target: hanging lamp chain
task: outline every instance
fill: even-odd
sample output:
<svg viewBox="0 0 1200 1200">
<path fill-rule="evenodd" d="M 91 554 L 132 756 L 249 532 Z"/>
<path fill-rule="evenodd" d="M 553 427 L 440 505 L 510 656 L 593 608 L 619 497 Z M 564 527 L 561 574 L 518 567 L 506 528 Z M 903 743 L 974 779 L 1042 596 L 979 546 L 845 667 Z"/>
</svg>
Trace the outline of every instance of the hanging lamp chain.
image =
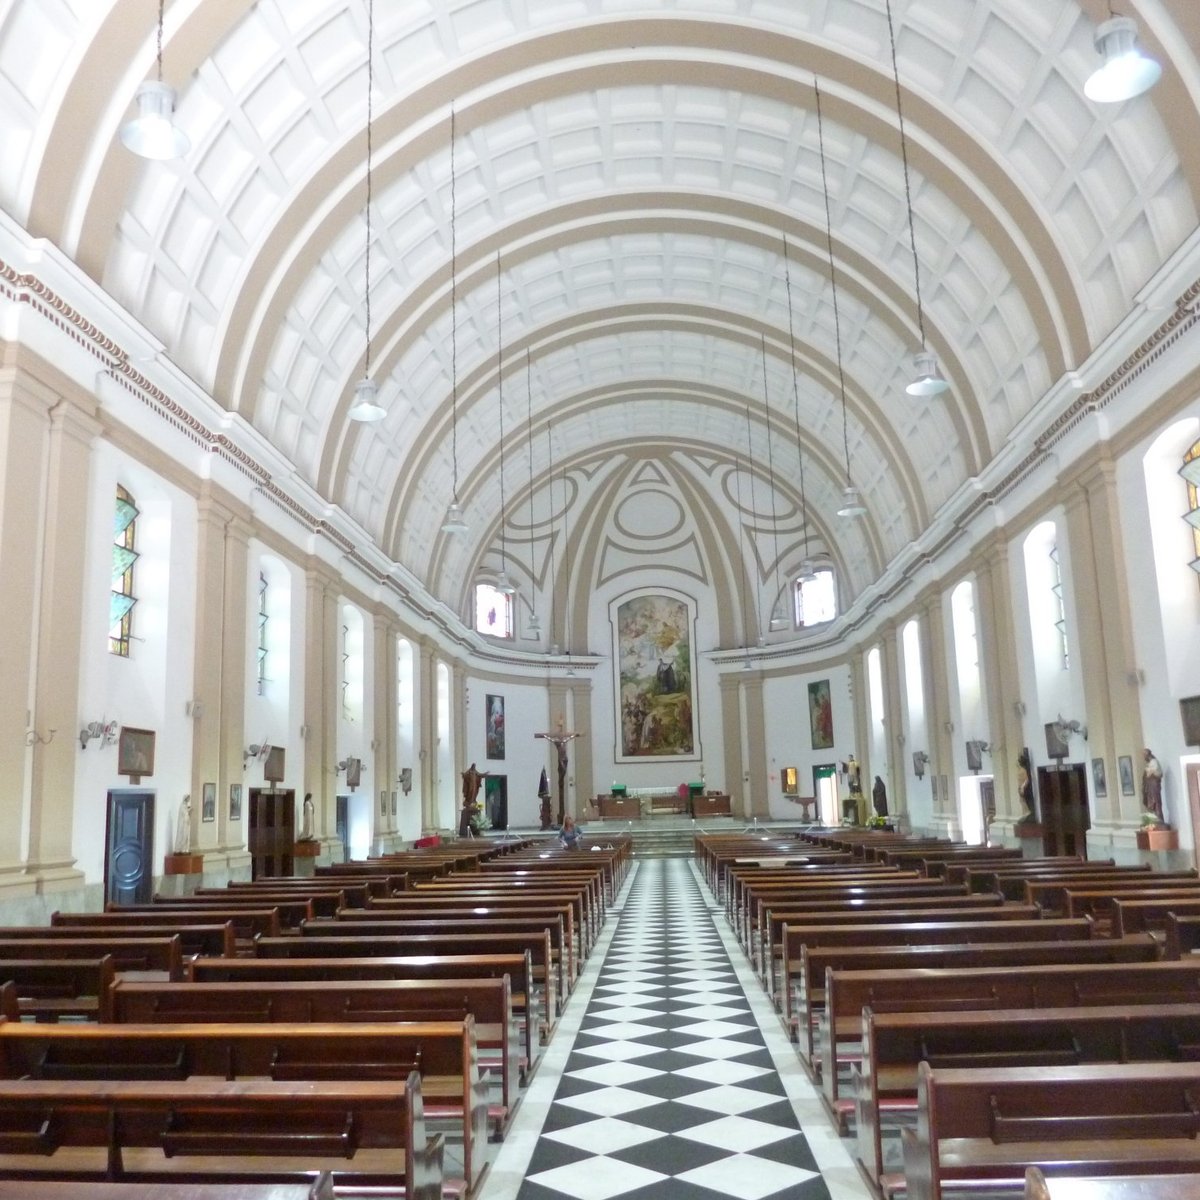
<svg viewBox="0 0 1200 1200">
<path fill-rule="evenodd" d="M 898 61 L 891 0 L 886 0 L 886 7 L 889 35 L 903 171 L 906 205 L 913 265 L 918 325 L 922 350 L 926 349 L 926 338 L 923 314 L 919 261 L 915 239 L 915 224 L 911 190 L 909 161 L 898 68 Z"/>
<path fill-rule="evenodd" d="M 453 104 L 450 111 L 450 181 L 451 203 L 450 219 L 451 245 L 451 293 L 450 297 L 451 319 L 452 385 L 452 489 L 454 503 L 458 504 L 457 419 L 457 397 L 458 389 L 457 366 L 457 315 L 456 302 L 457 290 L 456 177 L 456 113 Z"/>
<path fill-rule="evenodd" d="M 533 559 L 534 551 L 534 513 L 533 434 L 532 407 L 531 352 L 527 347 L 526 356 L 527 405 L 527 436 L 529 467 L 529 527 L 530 549 L 530 567 L 531 579 L 536 583 L 536 572 Z M 531 585 L 531 614 L 536 618 L 536 586 Z"/>
<path fill-rule="evenodd" d="M 502 318 L 501 265 L 501 252 L 497 251 L 496 261 L 497 271 L 497 364 L 499 423 L 499 461 L 501 510 L 500 515 L 500 531 L 502 570 L 505 574 L 507 566 L 505 525 L 506 517 L 504 422 L 503 373 L 502 367 L 503 343 Z"/>
<path fill-rule="evenodd" d="M 742 465 L 739 457 L 735 457 L 734 463 L 738 529 L 738 547 L 740 559 L 738 575 L 740 607 L 743 623 L 743 639 L 748 663 L 749 659 L 749 631 L 746 602 L 746 585 L 745 524 L 742 497 Z M 747 408 L 747 423 L 749 429 L 749 412 Z"/>
<path fill-rule="evenodd" d="M 372 213 L 373 189 L 373 86 L 374 0 L 368 0 L 367 11 L 367 109 L 366 132 L 366 235 L 365 258 L 365 327 L 366 339 L 364 377 L 370 378 L 372 321 L 371 301 Z"/>
<path fill-rule="evenodd" d="M 760 335 L 765 416 L 767 425 L 769 482 L 771 490 L 771 504 L 774 568 L 773 572 L 776 586 L 776 594 L 771 605 L 768 628 L 774 619 L 781 589 L 780 579 L 777 492 L 773 460 L 773 443 L 772 418 L 767 379 L 767 357 L 765 335 Z"/>
<path fill-rule="evenodd" d="M 161 84 L 163 77 L 163 38 L 164 22 L 165 0 L 159 0 L 158 11 L 158 20 L 156 32 L 156 59 L 157 81 Z"/>
<path fill-rule="evenodd" d="M 788 242 L 785 234 L 783 239 L 785 274 L 785 285 L 787 300 L 793 391 L 795 432 L 799 467 L 799 475 L 805 560 L 809 557 L 809 543 L 805 481 L 804 456 L 802 446 L 798 388 L 798 374 L 796 366 L 796 354 Z"/>
<path fill-rule="evenodd" d="M 814 79 L 816 102 L 822 179 L 826 221 L 827 246 L 834 314 L 836 355 L 842 413 L 844 455 L 847 486 L 852 486 L 848 441 L 848 425 L 846 395 L 840 329 L 840 314 L 833 247 L 831 211 L 823 130 L 823 117 L 819 82 Z"/>
</svg>

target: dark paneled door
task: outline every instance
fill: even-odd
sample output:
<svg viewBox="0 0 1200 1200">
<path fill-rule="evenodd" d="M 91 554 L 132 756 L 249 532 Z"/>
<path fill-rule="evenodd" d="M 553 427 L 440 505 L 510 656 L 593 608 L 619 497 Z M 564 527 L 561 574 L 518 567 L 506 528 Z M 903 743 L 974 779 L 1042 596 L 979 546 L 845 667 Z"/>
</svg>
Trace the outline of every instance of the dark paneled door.
<svg viewBox="0 0 1200 1200">
<path fill-rule="evenodd" d="M 120 903 L 145 903 L 151 900 L 153 888 L 153 862 L 154 792 L 138 790 L 108 791 L 105 878 L 105 900 Z"/>
</svg>

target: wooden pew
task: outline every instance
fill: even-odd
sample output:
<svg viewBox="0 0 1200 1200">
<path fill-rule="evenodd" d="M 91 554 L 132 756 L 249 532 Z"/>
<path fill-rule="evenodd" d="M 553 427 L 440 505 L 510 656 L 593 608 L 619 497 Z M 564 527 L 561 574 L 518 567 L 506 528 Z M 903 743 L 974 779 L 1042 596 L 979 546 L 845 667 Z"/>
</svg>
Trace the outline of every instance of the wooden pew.
<svg viewBox="0 0 1200 1200">
<path fill-rule="evenodd" d="M 328 1172 L 312 1172 L 312 1182 L 285 1183 L 281 1182 L 205 1184 L 176 1181 L 159 1183 L 143 1182 L 114 1183 L 91 1181 L 87 1183 L 87 1200 L 336 1200 L 332 1175 Z M 0 1180 L 0 1200 L 79 1200 L 79 1183 L 59 1180 Z"/>
<path fill-rule="evenodd" d="M 1167 917 L 1164 947 L 1164 957 L 1172 960 L 1185 959 L 1200 949 L 1200 916 L 1183 915 L 1173 911 Z"/>
<path fill-rule="evenodd" d="M 0 927 L 0 941 L 48 941 L 52 940 L 101 942 L 115 946 L 128 941 L 142 941 L 146 938 L 156 941 L 179 937 L 180 953 L 185 957 L 196 954 L 233 956 L 239 950 L 232 926 L 227 921 L 198 925 L 190 925 L 173 922 L 168 925 L 138 925 L 137 929 L 128 932 L 110 929 L 108 925 L 7 925 Z M 118 962 L 118 970 L 145 971 L 144 961 L 134 949 L 127 966 L 123 966 L 120 954 L 113 953 Z"/>
<path fill-rule="evenodd" d="M 190 965 L 190 978 L 197 983 L 237 983 L 320 982 L 337 985 L 332 991 L 337 992 L 345 981 L 412 980 L 419 983 L 467 978 L 509 978 L 511 999 L 522 1033 L 526 1083 L 540 1061 L 540 1032 L 544 1028 L 530 951 L 468 955 L 374 956 L 335 958 L 199 958 Z"/>
<path fill-rule="evenodd" d="M 320 1080 L 406 1080 L 414 1070 L 419 1072 L 426 1116 L 448 1121 L 462 1135 L 465 1185 L 472 1192 L 482 1180 L 487 1163 L 482 1149 L 487 1138 L 487 1093 L 479 1075 L 474 1020 L 469 1014 L 456 1021 L 396 1023 L 152 1024 L 41 1026 L 25 1023 L 0 1023 L 0 1075 L 5 1079 L 86 1080 L 188 1080 L 201 1075 L 229 1080 L 262 1079 L 297 1082 Z"/>
<path fill-rule="evenodd" d="M 786 1026 L 797 1042 L 798 1055 L 817 1079 L 822 1068 L 815 1047 L 814 1037 L 826 1005 L 825 986 L 829 970 L 884 971 L 902 969 L 949 971 L 988 967 L 1021 968 L 1019 975 L 1030 967 L 1051 964 L 1128 964 L 1157 962 L 1160 949 L 1151 937 L 1144 936 L 1122 940 L 1094 939 L 1071 941 L 1038 941 L 910 946 L 802 946 L 799 979 L 803 981 Z"/>
<path fill-rule="evenodd" d="M 1118 898 L 1112 904 L 1112 937 L 1125 936 L 1134 932 L 1165 931 L 1171 914 L 1183 917 L 1200 915 L 1200 892 L 1196 892 L 1194 898 L 1180 895 L 1169 896 L 1151 894 Z"/>
<path fill-rule="evenodd" d="M 566 933 L 561 922 L 546 920 L 483 920 L 464 931 L 464 922 L 422 922 L 384 917 L 369 923 L 343 919 L 329 926 L 301 926 L 301 937 L 258 937 L 253 947 L 259 957 L 288 954 L 306 958 L 330 953 L 357 958 L 370 954 L 436 954 L 509 953 L 527 949 L 533 956 L 534 975 L 544 988 L 546 1020 L 558 1017 L 569 993 L 566 984 Z"/>
<path fill-rule="evenodd" d="M 47 958 L 7 959 L 0 962 L 0 981 L 10 985 L 16 994 L 19 1014 L 42 1023 L 58 1022 L 61 1017 L 88 1020 L 100 1019 L 107 1014 L 110 990 L 115 977 L 114 960 L 110 955 L 99 955 L 96 945 L 94 958 Z"/>
<path fill-rule="evenodd" d="M 1021 1187 L 1027 1166 L 1040 1166 L 1099 1175 L 1196 1171 L 1200 1166 L 1200 1115 L 1193 1099 L 1200 1084 L 1200 1063 L 1089 1065 L 1069 1067 L 1001 1067 L 988 1070 L 933 1069 L 923 1062 L 918 1071 L 917 1128 L 903 1130 L 902 1139 L 908 1200 L 939 1200 L 945 1190 Z"/>
<path fill-rule="evenodd" d="M 461 882 L 453 876 L 421 884 L 410 896 L 387 898 L 372 902 L 367 908 L 403 909 L 406 901 L 425 902 L 433 909 L 469 904 L 494 905 L 506 907 L 517 907 L 524 904 L 531 908 L 541 902 L 571 905 L 575 931 L 579 939 L 581 956 L 586 956 L 602 926 L 605 907 L 593 885 L 599 882 L 599 878 L 571 883 L 548 882 L 541 884 L 523 879 L 500 881 L 489 875 L 484 881 L 469 879 Z"/>
<path fill-rule="evenodd" d="M 0 1171 L 45 1179 L 90 1180 L 252 1181 L 256 1173 L 277 1180 L 307 1181 L 316 1170 L 335 1170 L 339 1182 L 372 1182 L 375 1186 L 404 1187 L 406 1200 L 442 1200 L 443 1138 L 426 1136 L 419 1077 L 414 1071 L 406 1081 L 280 1083 L 266 1080 L 96 1081 L 0 1080 L 0 1110 L 5 1113 L 5 1130 L 0 1136 Z"/>
<path fill-rule="evenodd" d="M 823 975 L 814 980 L 806 978 L 801 955 L 805 948 L 913 947 L 940 945 L 1090 940 L 1094 929 L 1088 919 L 1048 919 L 1002 922 L 972 921 L 931 923 L 918 920 L 886 926 L 866 924 L 820 925 L 784 925 L 781 938 L 782 983 L 777 1001 L 786 1024 L 790 1021 L 792 992 L 796 981 L 800 981 L 810 999 L 819 999 L 824 983 Z"/>
<path fill-rule="evenodd" d="M 159 984 L 116 981 L 110 992 L 110 1019 L 117 1024 L 247 1022 L 321 1023 L 402 1021 L 417 1022 L 461 1020 L 466 1014 L 473 1017 L 481 1069 L 494 1067 L 499 1081 L 500 1102 L 489 1107 L 489 1117 L 500 1136 L 510 1123 L 518 1101 L 517 1087 L 523 1070 L 519 1029 L 513 1011 L 509 976 L 441 981 L 397 980 L 340 981 L 336 988 L 314 981 L 275 981 Z"/>
<path fill-rule="evenodd" d="M 239 942 L 248 942 L 255 936 L 281 936 L 283 929 L 277 908 L 241 908 L 233 907 L 177 908 L 165 905 L 153 905 L 149 911 L 120 911 L 79 913 L 54 912 L 51 916 L 51 924 L 60 927 L 92 927 L 126 932 L 131 935 L 141 928 L 176 928 L 199 924 L 212 925 L 232 924 L 235 937 Z"/>
<path fill-rule="evenodd" d="M 140 936 L 151 932 L 140 929 L 138 937 L 113 936 L 108 930 L 73 927 L 56 928 L 42 926 L 0 930 L 0 959 L 43 957 L 50 958 L 93 958 L 106 954 L 112 955 L 115 970 L 122 973 L 177 980 L 183 977 L 183 934 L 178 930 L 164 931 L 162 935 Z M 213 954 L 233 953 L 234 943 L 232 929 L 227 926 L 203 927 L 212 933 L 196 939 L 195 944 L 203 944 Z"/>
<path fill-rule="evenodd" d="M 918 921 L 939 923 L 969 921 L 1027 921 L 1039 919 L 1039 911 L 1031 905 L 1003 904 L 998 894 L 978 894 L 944 898 L 934 897 L 852 901 L 848 908 L 845 903 L 818 902 L 804 907 L 789 906 L 779 911 L 768 909 L 764 915 L 764 945 L 762 953 L 766 965 L 763 981 L 768 993 L 774 997 L 779 979 L 777 967 L 783 953 L 783 927 L 816 924 L 899 924 Z"/>
<path fill-rule="evenodd" d="M 839 1102 L 832 1112 L 844 1133 L 846 1109 L 855 1112 L 858 1159 L 876 1185 L 884 1173 L 882 1142 L 883 1113 L 915 1111 L 918 1063 L 924 1061 L 934 1068 L 956 1067 L 986 1070 L 1000 1066 L 1053 1066 L 1085 1063 L 1170 1062 L 1194 1056 L 1200 1047 L 1200 1003 L 1178 1005 L 1151 1003 L 1135 1007 L 1115 1006 L 876 1013 L 869 1007 L 862 1012 L 862 1059 L 854 1074 L 851 1100 Z"/>
<path fill-rule="evenodd" d="M 1048 1174 L 1038 1167 L 1029 1167 L 1026 1172 L 1024 1200 L 1200 1200 L 1200 1174 L 1185 1172 L 1176 1174 L 1116 1175 L 1108 1177 Z"/>
</svg>

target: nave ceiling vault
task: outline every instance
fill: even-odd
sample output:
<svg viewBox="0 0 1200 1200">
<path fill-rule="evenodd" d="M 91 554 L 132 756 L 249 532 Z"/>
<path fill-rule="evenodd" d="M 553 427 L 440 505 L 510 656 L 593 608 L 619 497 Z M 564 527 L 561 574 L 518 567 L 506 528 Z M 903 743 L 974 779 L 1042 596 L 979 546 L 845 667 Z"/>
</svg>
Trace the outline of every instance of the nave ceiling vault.
<svg viewBox="0 0 1200 1200">
<path fill-rule="evenodd" d="M 1200 18 L 1193 0 L 1132 0 L 1124 6 L 1165 71 L 1155 91 L 1119 105 L 1097 106 L 1082 96 L 1103 0 L 892 0 L 923 308 L 918 315 L 885 0 L 374 0 L 371 371 L 388 414 L 377 426 L 348 420 L 364 358 L 367 0 L 174 0 L 165 6 L 163 69 L 192 148 L 182 160 L 155 164 L 133 157 L 116 137 L 139 83 L 154 73 L 156 3 L 146 0 L 10 0 L 0 6 L 0 103 L 10 135 L 0 150 L 0 206 L 32 235 L 50 240 L 146 328 L 146 343 L 282 454 L 304 487 L 339 508 L 431 593 L 465 614 L 470 580 L 498 569 L 501 522 L 512 547 L 528 539 L 524 585 L 551 588 L 524 522 L 530 496 L 545 506 L 553 475 L 571 476 L 573 548 L 595 544 L 562 586 L 573 594 L 606 576 L 603 548 L 628 491 L 612 482 L 637 457 L 658 458 L 704 540 L 704 571 L 738 562 L 742 541 L 757 538 L 747 576 L 760 591 L 799 566 L 806 507 L 809 548 L 836 566 L 846 604 L 870 587 L 1031 424 L 1049 427 L 1074 394 L 1063 379 L 1094 388 L 1116 367 L 1113 334 L 1139 312 L 1139 296 L 1196 238 L 1200 132 Z M 921 317 L 951 387 L 941 398 L 905 394 Z M 751 459 L 764 498 L 771 458 L 775 501 L 751 515 L 711 481 Z M 813 77 L 822 89 L 837 306 L 830 278 Z M 837 517 L 848 461 L 869 513 L 854 529 Z M 440 529 L 455 473 L 471 531 L 451 540 Z M 501 512 L 497 431 L 502 377 L 507 513 Z M 783 555 L 764 572 L 763 521 Z M 458 130 L 452 214 L 449 132 L 452 105 Z M 796 415 L 806 471 L 801 501 Z M 840 403 L 838 325 L 847 404 Z"/>
</svg>

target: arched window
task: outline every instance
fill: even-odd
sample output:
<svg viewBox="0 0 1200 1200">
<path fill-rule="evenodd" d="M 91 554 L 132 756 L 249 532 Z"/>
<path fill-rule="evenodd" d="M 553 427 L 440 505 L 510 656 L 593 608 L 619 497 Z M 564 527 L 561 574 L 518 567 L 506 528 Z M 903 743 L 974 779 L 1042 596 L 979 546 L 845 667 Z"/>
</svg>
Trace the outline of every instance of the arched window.
<svg viewBox="0 0 1200 1200">
<path fill-rule="evenodd" d="M 1193 548 L 1195 556 L 1189 565 L 1200 574 L 1200 440 L 1197 440 L 1185 454 L 1180 472 L 1186 483 L 1188 504 L 1188 511 L 1184 514 L 1184 518 L 1192 528 Z"/>
<path fill-rule="evenodd" d="M 797 579 L 794 586 L 795 623 L 800 628 L 810 627 L 832 621 L 837 615 L 837 599 L 834 572 L 830 569 L 817 569 L 812 579 Z"/>
<path fill-rule="evenodd" d="M 493 637 L 506 638 L 513 638 L 513 615 L 512 596 L 500 591 L 489 583 L 478 583 L 475 588 L 475 628 L 477 632 Z"/>
<path fill-rule="evenodd" d="M 110 653 L 129 657 L 132 637 L 132 611 L 137 602 L 134 576 L 136 563 L 139 556 L 135 546 L 138 510 L 131 494 L 119 484 L 116 490 L 112 560 L 112 581 L 110 599 L 110 615 L 109 644 Z"/>
<path fill-rule="evenodd" d="M 1058 643 L 1061 656 L 1061 666 L 1065 671 L 1070 665 L 1066 613 L 1060 558 L 1057 542 L 1053 542 L 1050 547 L 1048 553 L 1051 565 L 1051 587 L 1054 622 L 1058 635 Z"/>
</svg>

